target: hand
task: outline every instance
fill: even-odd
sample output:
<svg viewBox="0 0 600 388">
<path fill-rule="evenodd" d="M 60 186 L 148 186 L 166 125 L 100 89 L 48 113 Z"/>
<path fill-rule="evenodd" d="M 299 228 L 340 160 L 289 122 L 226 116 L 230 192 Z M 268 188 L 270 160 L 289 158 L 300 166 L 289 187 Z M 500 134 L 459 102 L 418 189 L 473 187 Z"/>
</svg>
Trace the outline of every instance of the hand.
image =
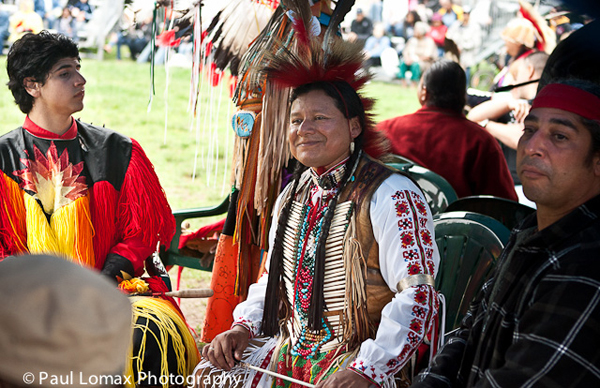
<svg viewBox="0 0 600 388">
<path fill-rule="evenodd" d="M 235 360 L 241 360 L 243 352 L 249 344 L 249 331 L 242 326 L 238 325 L 231 329 L 216 336 L 211 343 L 204 346 L 202 353 L 202 357 L 207 359 L 216 367 L 228 371 L 235 365 Z"/>
<path fill-rule="evenodd" d="M 349 369 L 345 369 L 337 372 L 328 377 L 327 379 L 319 383 L 316 387 L 319 388 L 335 388 L 339 387 L 350 388 L 367 388 L 370 386 L 371 382 L 366 379 L 359 374 Z"/>
<path fill-rule="evenodd" d="M 513 114 L 517 123 L 522 123 L 528 114 L 531 107 L 528 101 L 523 99 L 516 100 L 511 100 L 508 104 L 509 109 L 514 112 Z"/>
</svg>

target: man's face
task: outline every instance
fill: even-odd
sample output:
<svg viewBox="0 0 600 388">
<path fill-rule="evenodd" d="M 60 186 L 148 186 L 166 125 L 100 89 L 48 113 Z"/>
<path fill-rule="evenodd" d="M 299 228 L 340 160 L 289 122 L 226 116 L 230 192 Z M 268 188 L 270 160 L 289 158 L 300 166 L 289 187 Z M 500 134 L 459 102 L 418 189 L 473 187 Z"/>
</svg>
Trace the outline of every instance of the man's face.
<svg viewBox="0 0 600 388">
<path fill-rule="evenodd" d="M 83 101 L 85 93 L 84 88 L 86 81 L 80 72 L 80 64 L 78 58 L 61 58 L 50 70 L 45 83 L 37 82 L 26 82 L 27 91 L 35 98 L 33 108 L 48 114 L 62 114 L 68 116 L 83 109 Z"/>
<path fill-rule="evenodd" d="M 525 195 L 537 204 L 538 209 L 551 209 L 565 214 L 600 193 L 600 156 L 594 155 L 590 158 L 592 139 L 590 132 L 584 125 L 580 116 L 573 113 L 553 108 L 537 108 L 532 110 L 525 120 L 523 136 L 519 140 L 517 151 L 517 172 L 522 182 Z"/>
<path fill-rule="evenodd" d="M 361 129 L 356 118 L 348 120 L 335 104 L 335 100 L 327 95 L 323 90 L 313 90 L 298 97 L 291 105 L 289 141 L 291 153 L 299 161 L 306 166 L 316 168 L 322 167 L 327 170 L 342 161 L 350 155 L 350 143 L 360 134 Z"/>
</svg>

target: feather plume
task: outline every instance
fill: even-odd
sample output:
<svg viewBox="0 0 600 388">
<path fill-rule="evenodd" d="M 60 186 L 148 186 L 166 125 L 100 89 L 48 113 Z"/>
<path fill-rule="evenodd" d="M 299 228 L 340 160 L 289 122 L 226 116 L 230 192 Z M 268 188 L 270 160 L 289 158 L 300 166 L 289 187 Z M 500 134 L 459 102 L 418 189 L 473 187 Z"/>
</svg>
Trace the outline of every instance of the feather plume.
<svg viewBox="0 0 600 388">
<path fill-rule="evenodd" d="M 313 17 L 309 2 L 306 0 L 282 0 L 282 4 L 288 11 L 288 15 L 292 20 L 293 27 L 295 32 L 295 36 L 300 42 L 301 46 L 305 46 L 309 43 L 310 37 L 310 29 L 312 18 Z"/>
<path fill-rule="evenodd" d="M 248 71 L 254 63 L 262 61 L 265 52 L 269 50 L 273 45 L 275 39 L 281 40 L 283 34 L 287 29 L 287 19 L 281 5 L 275 11 L 266 26 L 252 44 L 242 57 L 239 68 L 239 73 L 242 77 L 239 82 L 233 97 L 233 102 L 238 105 L 245 100 L 249 100 L 253 98 L 258 99 L 262 99 L 261 91 L 263 80 L 257 76 L 255 71 L 253 74 Z"/>
<path fill-rule="evenodd" d="M 334 37 L 338 30 L 340 24 L 351 9 L 355 3 L 355 0 L 339 0 L 336 4 L 336 6 L 329 23 L 329 26 L 325 34 L 323 41 L 323 50 L 327 52 L 329 43 L 333 41 Z"/>
<path fill-rule="evenodd" d="M 326 54 L 322 49 L 319 41 L 314 39 L 310 42 L 310 46 L 304 57 L 302 52 L 294 52 L 289 48 L 282 46 L 275 52 L 266 52 L 265 57 L 265 66 L 258 71 L 268 74 L 268 78 L 281 87 L 289 87 L 293 88 L 307 83 L 319 81 L 346 81 L 356 90 L 360 89 L 370 78 L 369 74 L 362 70 L 364 55 L 359 43 L 346 42 L 340 39 L 335 39 L 329 45 L 330 49 L 326 59 Z"/>
<path fill-rule="evenodd" d="M 556 34 L 550 28 L 547 23 L 533 6 L 524 0 L 519 0 L 520 8 L 520 12 L 524 18 L 532 23 L 539 36 L 539 40 L 536 45 L 536 48 L 549 54 L 551 53 L 556 45 Z"/>
<path fill-rule="evenodd" d="M 225 70 L 229 65 L 232 75 L 238 75 L 240 61 L 250 45 L 266 26 L 274 11 L 267 5 L 251 0 L 232 0 L 226 4 L 224 8 L 215 15 L 207 29 L 207 37 L 206 44 L 212 42 L 212 51 L 213 61 L 221 71 Z"/>
</svg>

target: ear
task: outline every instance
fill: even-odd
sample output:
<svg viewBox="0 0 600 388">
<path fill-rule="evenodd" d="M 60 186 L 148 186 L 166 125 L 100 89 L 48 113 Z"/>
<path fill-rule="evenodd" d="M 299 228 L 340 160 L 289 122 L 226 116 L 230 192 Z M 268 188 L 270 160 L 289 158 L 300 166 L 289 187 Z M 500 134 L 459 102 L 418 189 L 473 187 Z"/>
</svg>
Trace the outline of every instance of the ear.
<svg viewBox="0 0 600 388">
<path fill-rule="evenodd" d="M 358 117 L 355 117 L 349 120 L 350 132 L 351 138 L 354 139 L 358 136 L 359 136 L 362 131 Z"/>
<path fill-rule="evenodd" d="M 28 94 L 35 98 L 40 96 L 40 83 L 36 81 L 33 77 L 26 77 L 23 82 L 23 85 Z"/>
<path fill-rule="evenodd" d="M 419 85 L 417 92 L 418 99 L 421 106 L 424 106 L 425 105 L 428 98 L 428 92 L 425 86 L 423 86 L 422 81 Z"/>
<path fill-rule="evenodd" d="M 540 77 L 536 77 L 536 73 L 535 68 L 532 64 L 527 64 L 527 71 L 528 79 L 531 80 L 532 80 Z"/>
<path fill-rule="evenodd" d="M 595 176 L 600 177 L 600 153 L 596 153 L 593 157 L 593 163 L 592 168 L 593 166 Z"/>
</svg>

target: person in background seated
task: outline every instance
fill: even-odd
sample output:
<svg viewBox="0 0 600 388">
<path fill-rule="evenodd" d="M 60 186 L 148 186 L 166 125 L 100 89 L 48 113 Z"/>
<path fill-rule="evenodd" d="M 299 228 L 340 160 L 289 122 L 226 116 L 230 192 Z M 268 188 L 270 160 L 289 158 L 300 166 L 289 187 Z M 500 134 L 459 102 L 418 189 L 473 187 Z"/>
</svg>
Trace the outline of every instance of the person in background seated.
<svg viewBox="0 0 600 388">
<path fill-rule="evenodd" d="M 463 113 L 466 96 L 466 78 L 464 70 L 457 63 L 447 60 L 437 60 L 425 73 L 419 85 L 417 94 L 422 107 L 414 113 L 386 120 L 378 124 L 377 128 L 385 133 L 391 144 L 391 152 L 406 157 L 442 176 L 450 183 L 460 197 L 475 195 L 492 195 L 513 200 L 517 200 L 512 179 L 500 147 L 495 139 L 478 125 L 468 120 Z"/>
<path fill-rule="evenodd" d="M 74 38 L 74 20 L 71 14 L 70 8 L 65 6 L 62 10 L 62 14 L 60 18 L 56 22 L 56 32 L 66 36 L 72 39 Z"/>
<path fill-rule="evenodd" d="M 25 34 L 30 32 L 35 33 L 39 33 L 44 27 L 43 18 L 35 12 L 33 0 L 21 0 L 19 3 L 19 7 L 18 11 L 11 15 L 9 21 L 9 36 L 8 40 L 9 44 L 13 43 Z"/>
<path fill-rule="evenodd" d="M 73 23 L 73 38 L 75 42 L 79 42 L 81 38 L 82 33 L 84 33 L 86 26 L 87 22 L 86 18 L 86 14 L 85 12 L 77 11 L 79 12 L 75 12 Z"/>
<path fill-rule="evenodd" d="M 590 345 L 600 342 L 598 323 L 600 315 L 600 191 L 600 86 L 589 82 L 571 79 L 567 81 L 554 81 L 539 91 L 525 120 L 524 132 L 518 143 L 517 164 L 525 195 L 536 204 L 537 210 L 515 227 L 490 279 L 475 298 L 459 329 L 447 338 L 446 344 L 435 357 L 429 369 L 417 377 L 413 388 L 441 387 L 600 387 L 600 359 L 597 347 Z"/>
<path fill-rule="evenodd" d="M 503 30 L 501 36 L 505 43 L 505 48 L 508 59 L 507 63 L 498 74 L 494 77 L 494 84 L 499 87 L 513 84 L 520 61 L 536 50 L 537 43 L 541 38 L 541 36 L 534 26 L 529 20 L 522 18 L 516 18 L 511 20 Z"/>
<path fill-rule="evenodd" d="M 373 30 L 373 35 L 368 38 L 365 44 L 364 52 L 367 58 L 365 65 L 367 69 L 374 66 L 381 66 L 381 53 L 387 48 L 391 48 L 391 42 L 388 36 L 385 35 L 385 31 L 383 23 L 376 23 Z"/>
<path fill-rule="evenodd" d="M 6 388 L 43 387 L 98 387 L 111 385 L 124 386 L 123 372 L 131 335 L 132 310 L 128 298 L 114 287 L 113 283 L 96 272 L 55 256 L 45 255 L 25 255 L 6 258 L 0 262 L 0 349 L 0 386 Z"/>
<path fill-rule="evenodd" d="M 438 49 L 438 57 L 443 57 L 444 55 L 445 39 L 448 28 L 442 21 L 442 17 L 439 13 L 435 13 L 432 17 L 431 21 L 431 25 L 426 35 L 432 39 L 435 43 Z"/>
<path fill-rule="evenodd" d="M 351 23 L 350 29 L 350 33 L 348 39 L 352 41 L 360 42 L 364 44 L 369 36 L 371 36 L 373 31 L 373 25 L 370 19 L 365 16 L 363 11 L 360 7 L 356 11 L 356 18 Z"/>
<path fill-rule="evenodd" d="M 399 28 L 394 28 L 392 32 L 393 35 L 402 37 L 406 41 L 414 36 L 414 31 L 415 23 L 421 21 L 419 14 L 414 10 L 410 10 L 407 14 L 403 22 Z"/>
<path fill-rule="evenodd" d="M 440 8 L 437 12 L 442 16 L 442 20 L 444 24 L 448 27 L 452 26 L 454 23 L 462 21 L 463 17 L 463 10 L 461 6 L 457 4 L 454 4 L 454 0 L 439 0 Z"/>
<path fill-rule="evenodd" d="M 470 86 L 471 67 L 476 66 L 475 57 L 479 50 L 482 44 L 482 34 L 480 25 L 478 23 L 470 21 L 471 8 L 464 7 L 463 18 L 462 22 L 454 23 L 448 30 L 446 34 L 446 38 L 455 42 L 460 54 L 460 63 L 465 71 L 467 78 L 467 86 Z"/>
<path fill-rule="evenodd" d="M 536 94 L 538 82 L 532 83 L 514 88 L 508 93 L 500 93 L 492 95 L 492 99 L 484 102 L 472 108 L 466 118 L 477 122 L 499 141 L 504 155 L 512 175 L 520 202 L 530 206 L 535 205 L 524 196 L 522 186 L 517 171 L 517 152 L 516 152 L 518 141 L 523 132 L 523 121 L 529 111 L 531 103 Z M 519 61 L 515 79 L 515 84 L 539 80 L 548 59 L 548 55 L 540 51 L 535 51 Z"/>
<path fill-rule="evenodd" d="M 85 21 L 89 21 L 93 13 L 93 7 L 89 4 L 88 0 L 79 0 L 74 4 L 73 8 L 76 8 L 79 12 L 83 12 L 85 15 Z M 74 14 L 75 18 L 76 17 L 78 15 Z"/>
<path fill-rule="evenodd" d="M 46 5 L 45 14 L 43 18 L 44 20 L 45 28 L 49 30 L 56 29 L 55 25 L 57 20 L 59 19 L 62 14 L 63 7 L 62 6 L 63 2 L 60 0 L 46 0 Z"/>
<path fill-rule="evenodd" d="M 399 69 L 398 78 L 402 80 L 405 86 L 410 86 L 419 82 L 421 75 L 438 56 L 438 51 L 435 43 L 431 38 L 426 36 L 428 29 L 428 25 L 423 22 L 416 22 L 414 30 L 414 36 L 409 39 L 402 53 Z M 406 78 L 409 70 L 411 74 L 410 78 Z"/>
</svg>

